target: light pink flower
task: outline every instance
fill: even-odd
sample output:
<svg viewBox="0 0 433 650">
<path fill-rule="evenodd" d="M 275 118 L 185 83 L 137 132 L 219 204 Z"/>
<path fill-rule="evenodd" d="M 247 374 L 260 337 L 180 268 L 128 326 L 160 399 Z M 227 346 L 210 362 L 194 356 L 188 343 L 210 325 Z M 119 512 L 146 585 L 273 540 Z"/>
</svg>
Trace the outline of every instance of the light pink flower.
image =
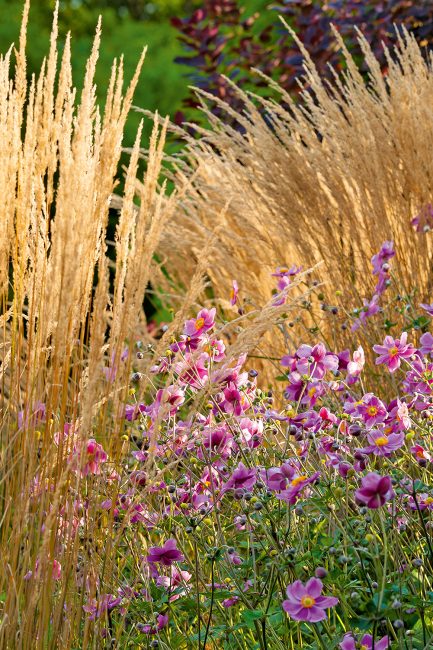
<svg viewBox="0 0 433 650">
<path fill-rule="evenodd" d="M 390 335 L 386 336 L 383 345 L 374 345 L 373 350 L 379 355 L 376 361 L 376 366 L 383 363 L 387 365 L 390 372 L 395 372 L 400 367 L 402 359 L 409 359 L 416 350 L 411 345 L 407 343 L 407 333 L 404 331 L 399 339 L 393 339 Z"/>
<path fill-rule="evenodd" d="M 321 595 L 323 584 L 320 579 L 314 577 L 309 579 L 305 585 L 299 580 L 288 586 L 286 591 L 288 599 L 283 602 L 282 606 L 292 619 L 299 621 L 304 621 L 312 623 L 319 622 L 327 617 L 325 610 L 338 604 L 339 600 L 334 597 L 325 597 Z"/>
</svg>

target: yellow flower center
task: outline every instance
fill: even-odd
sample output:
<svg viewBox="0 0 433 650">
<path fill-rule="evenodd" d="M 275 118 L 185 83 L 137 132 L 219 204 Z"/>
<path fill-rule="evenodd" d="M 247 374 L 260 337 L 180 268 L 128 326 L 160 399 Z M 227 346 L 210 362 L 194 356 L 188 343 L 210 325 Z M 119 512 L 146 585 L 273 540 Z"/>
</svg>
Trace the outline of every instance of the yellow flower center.
<svg viewBox="0 0 433 650">
<path fill-rule="evenodd" d="M 300 483 L 306 480 L 307 476 L 299 476 L 297 477 L 291 481 L 291 485 L 295 487 L 296 486 Z"/>
<path fill-rule="evenodd" d="M 204 325 L 205 321 L 204 322 L 204 318 L 198 318 L 195 323 L 195 328 L 197 331 L 201 329 Z"/>
<path fill-rule="evenodd" d="M 373 416 L 375 416 L 376 415 L 378 411 L 377 407 L 373 406 L 369 406 L 367 410 L 368 415 Z"/>
<path fill-rule="evenodd" d="M 315 600 L 315 599 L 310 596 L 305 596 L 301 598 L 301 603 L 305 608 L 309 608 L 313 607 L 316 601 Z"/>
<path fill-rule="evenodd" d="M 388 438 L 385 436 L 381 436 L 383 437 L 379 437 L 375 440 L 375 444 L 380 447 L 385 446 L 387 443 L 388 445 Z"/>
<path fill-rule="evenodd" d="M 233 288 L 232 288 L 230 292 L 230 300 L 232 300 L 233 301 L 235 297 L 235 292 Z"/>
<path fill-rule="evenodd" d="M 368 650 L 368 646 L 364 644 L 363 643 L 360 647 L 360 650 Z"/>
<path fill-rule="evenodd" d="M 425 504 L 429 505 L 429 504 L 433 503 L 433 497 L 427 497 L 425 500 Z"/>
<path fill-rule="evenodd" d="M 279 270 L 280 273 L 286 273 L 288 272 L 288 268 L 286 267 L 281 267 Z"/>
<path fill-rule="evenodd" d="M 393 346 L 395 347 L 390 348 L 389 352 L 389 356 L 394 357 L 397 355 L 398 355 L 399 351 L 397 347 Z"/>
<path fill-rule="evenodd" d="M 313 397 L 317 390 L 315 386 L 311 387 L 308 391 L 308 395 L 309 397 Z"/>
</svg>

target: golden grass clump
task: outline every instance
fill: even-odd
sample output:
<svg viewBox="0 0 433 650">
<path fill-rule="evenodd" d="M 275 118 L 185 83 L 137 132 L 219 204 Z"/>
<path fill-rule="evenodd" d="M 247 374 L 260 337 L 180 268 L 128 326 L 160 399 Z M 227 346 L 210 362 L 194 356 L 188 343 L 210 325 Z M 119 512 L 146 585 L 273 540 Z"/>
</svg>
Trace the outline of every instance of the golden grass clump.
<svg viewBox="0 0 433 650">
<path fill-rule="evenodd" d="M 0 417 L 1 501 L 0 648 L 72 647 L 83 620 L 82 602 L 72 595 L 77 576 L 82 575 L 91 594 L 110 580 L 114 567 L 109 543 L 102 559 L 103 530 L 86 530 L 86 522 L 74 508 L 81 478 L 64 459 L 90 437 L 103 438 L 115 471 L 122 449 L 122 427 L 118 417 L 129 386 L 129 360 L 121 361 L 122 349 L 139 332 L 147 332 L 141 303 L 152 274 L 153 257 L 162 229 L 173 212 L 175 194 L 162 203 L 164 188 L 159 182 L 165 128 L 154 127 L 143 178 L 137 182 L 140 129 L 126 175 L 125 189 L 115 237 L 117 265 L 112 273 L 107 250 L 107 227 L 122 147 L 123 132 L 144 57 L 143 53 L 134 76 L 124 94 L 122 60 L 114 62 L 103 113 L 98 109 L 94 80 L 101 30 L 98 26 L 79 100 L 72 84 L 70 37 L 66 40 L 60 65 L 57 42 L 57 8 L 54 19 L 50 50 L 38 77 L 27 81 L 25 45 L 29 5 L 26 1 L 18 49 L 11 48 L 0 60 L 0 189 L 2 196 L 0 231 L 1 370 Z M 54 559 L 63 565 L 60 582 L 51 578 Z M 82 648 L 90 644 L 89 629 L 85 625 Z M 45 579 L 30 580 L 29 574 Z M 107 526 L 113 531 L 113 517 Z"/>
<path fill-rule="evenodd" d="M 274 90 L 281 95 L 281 103 L 248 95 L 237 89 L 246 109 L 239 116 L 221 102 L 226 113 L 237 120 L 244 132 L 237 131 L 206 109 L 206 102 L 216 100 L 198 91 L 209 120 L 209 128 L 199 130 L 199 139 L 188 138 L 188 162 L 176 169 L 177 188 L 191 187 L 180 202 L 175 231 L 189 236 L 166 238 L 167 246 L 176 247 L 176 271 L 185 279 L 203 236 L 219 224 L 215 240 L 215 255 L 208 270 L 217 298 L 226 298 L 233 277 L 237 280 L 242 294 L 257 302 L 267 300 L 276 281 L 270 275 L 276 267 L 300 264 L 307 268 L 323 261 L 315 277 L 326 283 L 328 292 L 343 291 L 341 302 L 351 308 L 362 306 L 362 298 L 373 295 L 374 279 L 368 271 L 369 260 L 385 240 L 394 239 L 397 256 L 395 265 L 404 291 L 417 285 L 423 298 L 430 296 L 432 285 L 432 243 L 422 234 L 414 232 L 409 222 L 432 199 L 433 119 L 430 108 L 433 100 L 433 74 L 431 57 L 426 61 L 413 37 L 405 32 L 395 52 L 387 52 L 389 71 L 384 79 L 366 40 L 358 35 L 370 73 L 368 85 L 336 32 L 337 43 L 345 52 L 347 68 L 331 88 L 321 79 L 303 46 L 299 44 L 305 59 L 305 75 L 302 101 L 298 102 L 274 85 Z"/>
</svg>

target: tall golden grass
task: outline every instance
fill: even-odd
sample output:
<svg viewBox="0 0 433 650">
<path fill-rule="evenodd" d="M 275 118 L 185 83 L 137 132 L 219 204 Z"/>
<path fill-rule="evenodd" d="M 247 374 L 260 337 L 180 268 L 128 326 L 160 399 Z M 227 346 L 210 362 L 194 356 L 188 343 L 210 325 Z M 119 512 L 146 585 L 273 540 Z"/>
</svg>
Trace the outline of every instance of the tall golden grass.
<svg viewBox="0 0 433 650">
<path fill-rule="evenodd" d="M 140 128 L 126 173 L 124 195 L 115 237 L 116 267 L 109 282 L 110 263 L 106 240 L 110 205 L 115 188 L 125 123 L 144 58 L 144 51 L 134 76 L 124 94 L 122 60 L 114 61 L 103 114 L 97 106 L 94 79 L 101 31 L 98 25 L 79 100 L 72 84 L 70 39 L 68 35 L 60 63 L 57 42 L 57 8 L 55 14 L 49 52 L 38 76 L 27 81 L 25 48 L 29 1 L 25 3 L 19 46 L 0 58 L 0 185 L 2 197 L 0 224 L 1 376 L 1 493 L 0 648 L 33 648 L 89 646 L 89 628 L 83 625 L 82 599 L 74 597 L 77 570 L 92 593 L 113 574 L 114 555 L 107 546 L 104 556 L 101 530 L 77 530 L 72 524 L 80 479 L 65 462 L 78 435 L 83 441 L 93 434 L 102 435 L 115 467 L 123 445 L 120 415 L 129 382 L 129 362 L 120 362 L 123 346 L 141 331 L 145 341 L 146 329 L 142 307 L 143 297 L 152 274 L 153 257 L 162 229 L 174 210 L 175 194 L 161 202 L 165 192 L 159 181 L 165 129 L 155 125 L 149 147 L 145 174 L 139 183 L 137 167 L 141 133 Z M 61 437 L 58 447 L 52 437 L 64 429 L 65 421 L 73 424 L 74 435 Z M 47 420 L 40 432 L 35 414 L 40 403 L 45 404 Z M 51 577 L 54 558 L 62 563 L 62 579 L 56 584 Z M 104 380 L 103 366 L 117 369 L 110 382 Z M 43 579 L 25 579 L 29 571 Z"/>
<path fill-rule="evenodd" d="M 271 275 L 276 266 L 301 264 L 306 268 L 322 263 L 315 277 L 326 283 L 329 300 L 353 308 L 362 305 L 362 297 L 371 297 L 375 281 L 369 272 L 369 260 L 385 240 L 394 239 L 397 254 L 395 267 L 403 291 L 418 286 L 421 298 L 429 298 L 432 288 L 432 248 L 430 238 L 413 230 L 409 222 L 432 198 L 433 138 L 433 74 L 431 57 L 426 59 L 412 36 L 406 33 L 399 39 L 398 49 L 387 53 L 389 69 L 385 79 L 367 43 L 360 33 L 359 39 L 369 71 L 367 83 L 336 32 L 336 45 L 345 52 L 346 70 L 330 87 L 320 78 L 306 50 L 298 43 L 305 60 L 302 101 L 298 102 L 269 81 L 281 98 L 281 103 L 249 95 L 235 88 L 245 105 L 244 113 L 236 114 L 221 101 L 219 106 L 242 126 L 242 134 L 211 113 L 208 107 L 215 99 L 197 91 L 209 120 L 209 128 L 199 130 L 199 139 L 187 138 L 187 161 L 176 170 L 177 188 L 190 186 L 179 207 L 183 210 L 176 220 L 176 231 L 184 236 L 169 238 L 170 249 L 177 245 L 175 270 L 185 279 L 202 239 L 218 224 L 215 240 L 215 255 L 208 270 L 217 298 L 226 298 L 232 277 L 238 281 L 241 294 L 255 301 L 267 300 L 275 282 Z M 350 327 L 347 334 L 339 333 L 337 343 L 348 342 Z M 344 293 L 340 299 L 335 299 L 335 289 Z"/>
</svg>

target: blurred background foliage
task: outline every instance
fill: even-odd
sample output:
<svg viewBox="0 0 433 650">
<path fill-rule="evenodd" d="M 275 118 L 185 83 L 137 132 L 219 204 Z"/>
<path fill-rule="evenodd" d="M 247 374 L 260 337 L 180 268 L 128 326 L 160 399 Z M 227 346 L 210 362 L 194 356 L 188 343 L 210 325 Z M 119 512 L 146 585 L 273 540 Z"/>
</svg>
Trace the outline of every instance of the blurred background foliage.
<svg viewBox="0 0 433 650">
<path fill-rule="evenodd" d="M 158 110 L 160 114 L 174 116 L 187 92 L 188 81 L 185 76 L 186 67 L 174 63 L 174 59 L 182 54 L 182 46 L 177 37 L 177 32 L 169 19 L 181 12 L 193 11 L 195 4 L 194 0 L 107 0 L 60 0 L 59 29 L 62 41 L 69 30 L 72 34 L 72 58 L 74 82 L 79 89 L 85 68 L 85 62 L 89 54 L 98 17 L 102 15 L 103 33 L 102 42 L 96 77 L 99 95 L 103 97 L 106 90 L 113 58 L 124 55 L 126 81 L 131 78 L 143 47 L 148 46 L 146 61 L 135 96 L 135 105 L 151 110 Z M 54 5 L 54 0 L 31 0 L 28 46 L 28 70 L 30 74 L 39 70 L 42 61 L 47 52 Z M 0 52 L 5 52 L 12 42 L 17 43 L 22 14 L 23 0 L 0 0 Z M 126 128 L 125 145 L 130 146 L 133 142 L 140 116 L 132 113 Z M 151 122 L 146 119 L 143 144 L 151 129 Z"/>
<path fill-rule="evenodd" d="M 396 39 L 396 30 L 403 25 L 412 31 L 423 48 L 428 49 L 433 45 L 433 0 L 257 0 L 60 0 L 60 34 L 62 40 L 69 30 L 73 35 L 73 68 L 74 80 L 79 89 L 98 17 L 103 16 L 103 38 L 96 78 L 100 95 L 105 95 L 112 59 L 124 53 L 126 80 L 130 80 L 143 46 L 148 45 L 148 55 L 135 97 L 135 105 L 170 116 L 178 124 L 184 121 L 203 122 L 194 93 L 187 86 L 194 85 L 229 103 L 238 110 L 243 106 L 223 76 L 228 77 L 242 87 L 262 95 L 270 92 L 267 84 L 260 76 L 251 74 L 251 67 L 258 68 L 292 94 L 299 93 L 298 77 L 302 71 L 302 58 L 297 46 L 277 17 L 283 15 L 304 43 L 322 75 L 332 80 L 329 64 L 339 71 L 344 67 L 344 60 L 336 46 L 331 24 L 342 34 L 351 53 L 361 62 L 354 24 L 365 33 L 385 74 L 387 65 L 381 42 L 391 46 Z M 32 0 L 28 48 L 29 74 L 37 71 L 46 52 L 55 0 Z M 18 37 L 23 0 L 0 0 L 0 51 L 4 52 Z M 141 116 L 133 112 L 126 127 L 125 146 L 131 146 Z M 146 119 L 143 144 L 151 129 L 151 122 Z M 212 110 L 217 113 L 221 110 L 215 105 Z"/>
</svg>

